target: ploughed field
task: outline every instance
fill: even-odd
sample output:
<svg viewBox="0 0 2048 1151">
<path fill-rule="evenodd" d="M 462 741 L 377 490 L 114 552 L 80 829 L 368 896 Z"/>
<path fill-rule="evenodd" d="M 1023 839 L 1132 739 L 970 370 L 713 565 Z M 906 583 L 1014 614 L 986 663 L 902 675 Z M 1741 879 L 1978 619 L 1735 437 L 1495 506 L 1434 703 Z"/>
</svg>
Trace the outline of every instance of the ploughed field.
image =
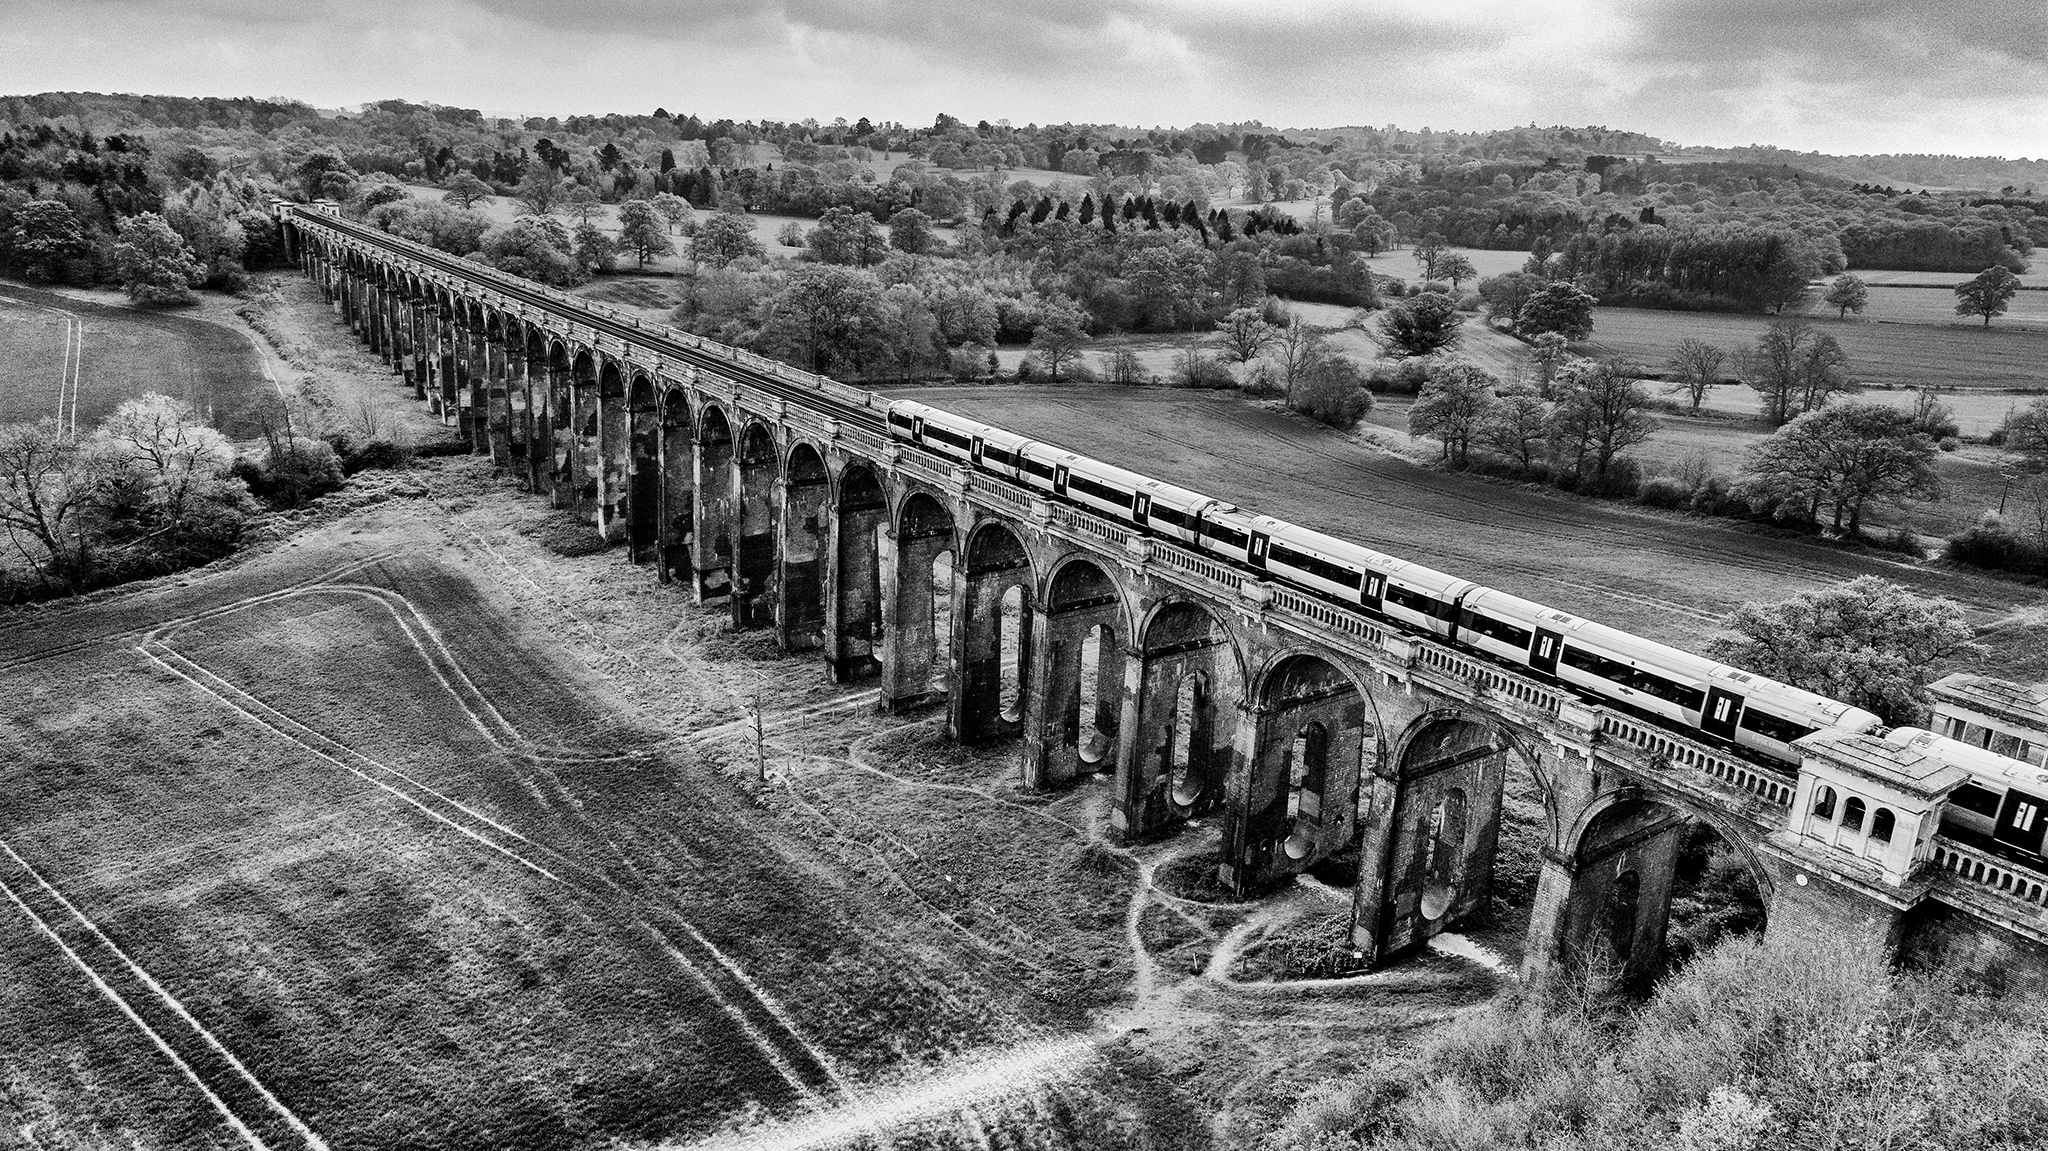
<svg viewBox="0 0 2048 1151">
<path fill-rule="evenodd" d="M 1737 522 L 1663 513 L 1566 496 L 1543 489 L 1430 470 L 1276 409 L 1226 396 L 1186 390 L 1069 386 L 897 389 L 888 394 L 943 407 L 1296 523 L 1678 646 L 1696 646 L 1728 611 L 1746 600 L 1768 600 L 1864 574 L 1876 574 L 1966 603 L 1993 650 L 1986 669 L 2020 679 L 2048 677 L 2048 593 L 1962 570 L 1912 565 L 1873 553 L 1852 551 Z"/>
<path fill-rule="evenodd" d="M 1211 847 L 1213 827 L 1133 852 L 1105 845 L 1106 781 L 1039 798 L 1015 791 L 1015 745 L 975 751 L 945 742 L 933 716 L 876 716 L 871 689 L 827 685 L 816 659 L 778 656 L 765 633 L 738 633 L 614 551 L 566 559 L 539 544 L 563 522 L 469 459 L 438 465 L 412 488 L 216 569 L 0 624 L 0 1127 L 39 1147 L 557 1148 L 626 1146 L 861 1146 L 1073 1148 L 1230 1145 L 1292 1099 L 1328 1054 L 1300 1037 L 1307 1021 L 1398 1037 L 1492 994 L 1497 977 L 1464 961 L 1431 956 L 1392 973 L 1370 1001 L 1283 1007 L 1195 974 L 1248 950 L 1300 908 L 1190 903 L 1155 891 L 1151 867 Z M 760 689 L 767 781 L 759 781 L 747 707 Z"/>
<path fill-rule="evenodd" d="M 87 431 L 122 402 L 150 390 L 187 401 L 234 439 L 250 438 L 259 433 L 251 408 L 269 389 L 259 356 L 247 339 L 230 328 L 179 314 L 109 306 L 77 300 L 14 282 L 0 282 L 0 424 L 57 416 L 62 396 L 64 422 Z"/>
</svg>

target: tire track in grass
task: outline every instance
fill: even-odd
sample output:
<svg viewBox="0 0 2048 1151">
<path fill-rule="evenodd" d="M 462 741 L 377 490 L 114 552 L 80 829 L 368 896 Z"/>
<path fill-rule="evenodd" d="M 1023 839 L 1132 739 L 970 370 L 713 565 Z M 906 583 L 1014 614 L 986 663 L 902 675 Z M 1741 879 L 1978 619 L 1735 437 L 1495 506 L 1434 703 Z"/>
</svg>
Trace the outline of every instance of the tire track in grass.
<svg viewBox="0 0 2048 1151">
<path fill-rule="evenodd" d="M 821 1086 L 835 1088 L 857 1107 L 857 1096 L 829 1058 L 806 1037 L 786 1009 L 689 921 L 676 913 L 645 915 L 634 909 L 633 895 L 603 872 L 480 813 L 403 772 L 364 755 L 284 715 L 159 640 L 135 650 L 227 708 L 322 760 L 392 795 L 435 822 L 549 880 L 594 911 L 614 917 L 646 934 L 735 1024 L 767 1063 L 808 1103 L 826 1102 Z M 548 861 L 549 867 L 502 843 L 470 821 L 505 835 Z M 378 778 L 372 771 L 383 772 L 399 782 Z M 807 1074 L 800 1065 L 807 1063 L 816 1070 Z M 725 987 L 713 971 L 723 972 Z"/>
<path fill-rule="evenodd" d="M 245 1120 L 222 1094 L 254 1095 L 242 1103 L 268 1111 L 312 1151 L 329 1151 L 326 1142 L 259 1080 L 237 1056 L 179 1000 L 4 840 L 0 840 L 1 864 L 10 874 L 0 880 L 0 890 L 93 984 L 96 988 L 178 1068 L 248 1145 L 267 1151 L 270 1145 L 254 1130 L 253 1121 Z M 146 1019 L 137 1004 L 152 999 L 203 1048 L 189 1057 L 179 1052 L 161 1029 Z M 87 935 L 78 947 L 66 940 L 56 924 L 68 920 Z M 24 890 L 33 897 L 39 889 L 41 897 L 62 910 L 46 917 L 31 906 Z M 94 951 L 104 960 L 98 967 L 85 956 Z M 25 873 L 33 885 L 14 886 Z M 129 985 L 128 996 L 115 986 L 116 982 Z M 203 1075 L 195 1063 L 203 1064 L 208 1074 Z"/>
</svg>

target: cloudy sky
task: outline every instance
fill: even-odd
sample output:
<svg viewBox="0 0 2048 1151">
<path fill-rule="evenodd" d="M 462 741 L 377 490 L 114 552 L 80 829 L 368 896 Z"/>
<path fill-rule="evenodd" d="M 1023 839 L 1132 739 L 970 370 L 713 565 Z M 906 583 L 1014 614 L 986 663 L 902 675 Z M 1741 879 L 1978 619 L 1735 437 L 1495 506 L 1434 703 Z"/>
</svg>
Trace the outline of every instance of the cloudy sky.
<svg viewBox="0 0 2048 1151">
<path fill-rule="evenodd" d="M 1685 143 L 1736 145 L 1756 142 L 1833 152 L 1933 152 L 2038 157 L 2048 153 L 2048 2 L 2040 0 L 395 0 L 0 0 L 0 88 L 10 95 L 52 89 L 295 97 L 328 107 L 393 96 L 523 115 L 654 109 L 747 119 L 848 116 L 927 124 L 941 110 L 967 119 L 1155 125 L 1257 119 L 1275 127 L 1374 124 L 1469 129 L 1538 122 L 1626 127 Z"/>
</svg>

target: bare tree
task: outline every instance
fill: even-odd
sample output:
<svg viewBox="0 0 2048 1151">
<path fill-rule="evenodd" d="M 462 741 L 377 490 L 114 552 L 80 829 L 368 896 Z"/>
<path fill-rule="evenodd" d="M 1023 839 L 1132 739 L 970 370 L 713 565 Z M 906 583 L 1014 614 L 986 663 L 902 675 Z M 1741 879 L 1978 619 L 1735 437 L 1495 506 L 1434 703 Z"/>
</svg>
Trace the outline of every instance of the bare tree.
<svg viewBox="0 0 2048 1151">
<path fill-rule="evenodd" d="M 1231 311 L 1217 325 L 1229 357 L 1237 363 L 1248 363 L 1259 356 L 1274 340 L 1278 334 L 1273 326 L 1265 321 L 1259 308 L 1241 307 Z"/>
<path fill-rule="evenodd" d="M 1677 344 L 1667 365 L 1676 379 L 1671 391 L 1688 397 L 1691 411 L 1697 414 L 1707 392 L 1718 383 L 1721 370 L 1727 358 L 1723 351 L 1699 339 L 1688 337 Z"/>
</svg>

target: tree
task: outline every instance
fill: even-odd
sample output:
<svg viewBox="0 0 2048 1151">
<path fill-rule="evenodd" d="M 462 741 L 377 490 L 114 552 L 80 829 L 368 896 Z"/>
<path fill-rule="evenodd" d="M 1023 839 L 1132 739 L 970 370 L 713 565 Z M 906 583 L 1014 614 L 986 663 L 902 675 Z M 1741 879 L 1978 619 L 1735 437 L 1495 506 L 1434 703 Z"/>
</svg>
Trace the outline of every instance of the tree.
<svg viewBox="0 0 2048 1151">
<path fill-rule="evenodd" d="M 1534 467 L 1538 456 L 1549 437 L 1552 414 L 1550 406 L 1538 395 L 1528 390 L 1511 390 L 1499 393 L 1477 430 L 1476 439 L 1482 446 L 1513 461 L 1526 471 Z"/>
<path fill-rule="evenodd" d="M 1388 308 L 1379 319 L 1379 341 L 1389 355 L 1399 358 L 1429 355 L 1455 347 L 1460 341 L 1463 318 L 1458 312 L 1454 301 L 1444 293 L 1427 291 Z"/>
<path fill-rule="evenodd" d="M 1301 373 L 1286 401 L 1288 407 L 1330 426 L 1348 430 L 1372 409 L 1373 401 L 1363 373 L 1349 357 L 1324 350 L 1314 355 Z"/>
<path fill-rule="evenodd" d="M 1982 655 L 1961 606 L 1951 599 L 1922 597 L 1878 576 L 1864 576 L 1833 587 L 1804 592 L 1778 603 L 1746 602 L 1724 621 L 1724 630 L 1708 638 L 1704 655 L 1870 711 L 1891 725 L 1917 722 L 1924 716 L 1927 702 L 1925 687 L 1950 661 Z"/>
<path fill-rule="evenodd" d="M 1774 320 L 1751 348 L 1737 353 L 1735 360 L 1737 375 L 1760 395 L 1764 418 L 1773 426 L 1780 426 L 1798 415 L 1817 409 L 1831 396 L 1848 388 L 1847 356 L 1833 336 L 1818 331 L 1811 322 L 1797 315 Z"/>
<path fill-rule="evenodd" d="M 886 354 L 887 322 L 880 285 L 872 274 L 840 265 L 804 264 L 792 270 L 782 290 L 763 301 L 763 339 L 771 345 L 780 342 L 809 370 L 826 374 L 849 372 L 857 375 Z"/>
<path fill-rule="evenodd" d="M 91 249 L 84 230 L 74 211 L 67 204 L 52 200 L 32 200 L 15 208 L 13 237 L 16 255 L 30 279 L 59 280 L 63 278 L 65 262 L 85 256 Z"/>
<path fill-rule="evenodd" d="M 889 244 L 893 249 L 913 255 L 928 255 L 940 245 L 929 215 L 915 208 L 906 207 L 893 214 L 888 221 Z"/>
<path fill-rule="evenodd" d="M 1031 348 L 1039 363 L 1046 371 L 1050 382 L 1059 383 L 1061 370 L 1077 360 L 1088 337 L 1083 328 L 1085 316 L 1078 308 L 1056 303 L 1046 308 L 1032 337 Z"/>
<path fill-rule="evenodd" d="M 1640 384 L 1641 372 L 1632 362 L 1617 358 L 1575 361 L 1561 372 L 1558 383 L 1562 395 L 1552 416 L 1553 440 L 1570 456 L 1575 473 L 1583 476 L 1590 462 L 1595 481 L 1605 481 L 1613 461 L 1626 451 L 1647 441 L 1657 428 L 1649 412 L 1650 398 Z"/>
<path fill-rule="evenodd" d="M 81 442 L 54 419 L 46 418 L 32 424 L 0 425 L 0 527 L 12 548 L 40 578 L 60 580 L 65 586 L 76 589 L 92 567 L 91 540 L 84 527 L 94 480 L 87 470 Z"/>
<path fill-rule="evenodd" d="M 1439 261 L 1438 271 L 1441 278 L 1449 280 L 1454 290 L 1464 279 L 1477 277 L 1477 269 L 1468 258 L 1459 253 L 1448 253 Z"/>
<path fill-rule="evenodd" d="M 655 208 L 666 221 L 672 234 L 694 217 L 694 209 L 686 198 L 669 192 L 655 194 L 652 201 Z"/>
<path fill-rule="evenodd" d="M 205 270 L 192 256 L 183 239 L 161 216 L 154 213 L 141 213 L 122 222 L 113 255 L 118 277 L 130 298 L 145 303 L 168 303 L 188 301 L 191 297 L 191 285 L 204 277 Z"/>
<path fill-rule="evenodd" d="M 1495 401 L 1496 378 L 1476 366 L 1459 363 L 1440 363 L 1431 367 L 1421 393 L 1409 413 L 1410 434 L 1430 436 L 1439 440 L 1443 459 L 1452 466 L 1462 468 L 1468 463 L 1470 447 L 1489 415 Z"/>
<path fill-rule="evenodd" d="M 1667 366 L 1675 381 L 1672 390 L 1687 397 L 1692 412 L 1697 413 L 1707 392 L 1717 384 L 1726 356 L 1721 350 L 1697 338 L 1687 337 L 1675 346 Z"/>
<path fill-rule="evenodd" d="M 1547 281 L 1541 277 L 1518 271 L 1482 279 L 1477 286 L 1477 290 L 1493 321 L 1511 330 L 1515 328 L 1526 301 L 1546 286 Z"/>
<path fill-rule="evenodd" d="M 1325 340 L 1323 335 L 1297 316 L 1290 316 L 1287 324 L 1279 328 L 1269 344 L 1269 353 L 1279 376 L 1284 396 L 1291 398 L 1296 388 L 1317 358 L 1324 354 Z"/>
<path fill-rule="evenodd" d="M 1847 312 L 1854 311 L 1861 314 L 1867 305 L 1869 293 L 1868 286 L 1861 278 L 1849 273 L 1844 273 L 1835 277 L 1823 295 L 1823 300 L 1827 305 L 1838 307 L 1838 319 L 1845 319 Z"/>
<path fill-rule="evenodd" d="M 720 210 L 700 225 L 691 245 L 692 257 L 722 268 L 736 259 L 747 256 L 761 257 L 765 250 L 754 235 L 752 223 L 744 214 Z"/>
<path fill-rule="evenodd" d="M 501 270 L 554 287 L 567 287 L 583 282 L 586 276 L 573 258 L 574 241 L 560 220 L 546 216 L 522 216 L 507 225 L 491 229 L 481 240 L 481 256 L 486 263 Z"/>
<path fill-rule="evenodd" d="M 566 213 L 580 224 L 589 224 L 603 213 L 603 204 L 597 192 L 587 185 L 575 184 L 568 188 L 562 200 L 562 207 Z"/>
<path fill-rule="evenodd" d="M 863 267 L 880 262 L 886 250 L 885 244 L 872 216 L 843 205 L 836 205 L 827 209 L 805 240 L 810 256 L 818 262 Z"/>
<path fill-rule="evenodd" d="M 95 498 L 107 535 L 152 540 L 160 550 L 189 551 L 196 542 L 204 553 L 230 542 L 240 530 L 247 498 L 246 486 L 229 474 L 235 454 L 224 436 L 206 424 L 188 404 L 159 393 L 148 393 L 124 402 L 100 424 L 91 445 L 100 465 Z"/>
<path fill-rule="evenodd" d="M 550 216 L 561 207 L 563 198 L 567 191 L 567 182 L 556 166 L 536 159 L 529 164 L 516 192 L 522 213 L 543 216 Z"/>
<path fill-rule="evenodd" d="M 1373 214 L 1369 214 L 1353 225 L 1350 231 L 1351 242 L 1370 257 L 1376 257 L 1394 244 L 1396 231 L 1385 219 Z"/>
<path fill-rule="evenodd" d="M 618 247 L 614 240 L 591 222 L 587 220 L 578 225 L 574 233 L 574 258 L 581 267 L 609 271 L 613 269 Z"/>
<path fill-rule="evenodd" d="M 618 215 L 620 226 L 618 241 L 621 247 L 634 253 L 640 268 L 644 270 L 648 260 L 655 256 L 674 253 L 675 248 L 668 236 L 665 223 L 655 206 L 646 199 L 628 200 L 620 206 Z"/>
<path fill-rule="evenodd" d="M 495 203 L 492 187 L 470 171 L 464 170 L 458 172 L 446 182 L 442 198 L 444 202 L 469 211 L 481 204 Z"/>
<path fill-rule="evenodd" d="M 1259 356 L 1274 340 L 1278 334 L 1274 326 L 1266 321 L 1260 308 L 1240 307 L 1229 312 L 1217 325 L 1229 357 L 1239 363 L 1248 363 Z"/>
<path fill-rule="evenodd" d="M 2035 399 L 2027 408 L 2010 413 L 2003 426 L 2005 450 L 2020 455 L 2026 470 L 2036 472 L 2048 471 L 2048 396 Z"/>
<path fill-rule="evenodd" d="M 1797 502 L 1815 516 L 1824 505 L 1832 505 L 1834 530 L 1860 534 L 1863 511 L 1870 501 L 1895 501 L 1911 496 L 1934 496 L 1939 490 L 1933 464 L 1939 452 L 1932 438 L 1916 428 L 1911 414 L 1879 403 L 1849 402 L 1801 415 L 1750 449 L 1746 468 L 1756 496 L 1782 503 Z"/>
<path fill-rule="evenodd" d="M 1444 278 L 1442 270 L 1444 261 L 1450 254 L 1445 237 L 1436 233 L 1430 233 L 1415 243 L 1411 254 L 1421 270 L 1424 280 L 1436 280 Z"/>
<path fill-rule="evenodd" d="M 1555 332 L 1571 342 L 1580 342 L 1590 337 L 1594 324 L 1593 309 L 1598 300 L 1592 295 L 1569 280 L 1556 280 L 1531 295 L 1521 310 L 1518 330 L 1527 336 Z"/>
<path fill-rule="evenodd" d="M 1954 312 L 1960 316 L 1981 316 L 1987 329 L 1992 318 L 2005 312 L 2008 304 L 2020 288 L 2018 277 L 2006 267 L 1993 265 L 1953 290 L 1958 299 Z"/>
</svg>

